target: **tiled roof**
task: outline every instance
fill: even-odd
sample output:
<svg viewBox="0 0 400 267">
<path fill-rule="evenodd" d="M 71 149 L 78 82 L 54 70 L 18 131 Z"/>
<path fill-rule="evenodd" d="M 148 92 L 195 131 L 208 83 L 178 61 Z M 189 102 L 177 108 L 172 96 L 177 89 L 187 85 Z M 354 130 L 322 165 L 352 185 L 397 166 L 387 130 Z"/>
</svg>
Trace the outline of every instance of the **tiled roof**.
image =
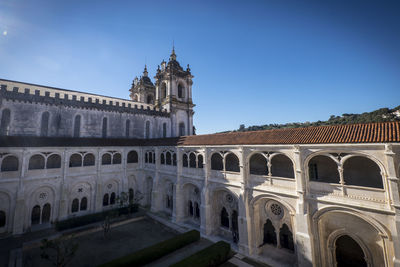
<svg viewBox="0 0 400 267">
<path fill-rule="evenodd" d="M 346 125 L 323 126 L 300 128 L 293 128 L 269 130 L 241 132 L 234 132 L 193 136 L 187 136 L 179 140 L 179 145 L 244 145 L 267 144 L 319 144 L 342 143 L 373 143 L 396 142 L 400 142 L 400 122 L 384 122 L 382 123 L 354 124 Z"/>
<path fill-rule="evenodd" d="M 82 138 L 60 137 L 9 136 L 0 136 L 0 147 L 71 147 L 126 146 L 175 146 L 179 145 L 184 146 L 219 145 L 247 145 L 270 144 L 324 144 L 347 143 L 377 143 L 400 142 L 400 122 L 384 122 L 382 123 L 354 124 L 348 125 L 323 126 L 302 128 L 281 129 L 243 132 L 234 132 L 202 135 L 178 137 L 174 138 L 147 139 L 106 138 Z"/>
</svg>

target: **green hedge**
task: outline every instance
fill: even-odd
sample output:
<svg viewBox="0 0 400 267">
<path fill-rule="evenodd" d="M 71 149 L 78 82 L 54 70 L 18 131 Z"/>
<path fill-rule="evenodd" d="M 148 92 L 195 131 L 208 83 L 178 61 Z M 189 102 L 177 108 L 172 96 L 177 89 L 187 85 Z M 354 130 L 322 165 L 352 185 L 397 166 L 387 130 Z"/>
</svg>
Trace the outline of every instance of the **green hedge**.
<svg viewBox="0 0 400 267">
<path fill-rule="evenodd" d="M 230 256 L 230 244 L 223 241 L 220 241 L 188 257 L 177 263 L 170 266 L 171 267 L 188 267 L 186 266 L 195 267 L 205 267 L 218 266 L 227 261 Z"/>
<path fill-rule="evenodd" d="M 127 207 L 124 207 L 106 211 L 86 215 L 72 218 L 61 221 L 55 223 L 55 226 L 58 231 L 60 231 L 81 226 L 85 225 L 104 220 L 107 216 L 111 218 L 117 217 L 121 215 L 133 213 L 138 211 L 138 205 L 133 204 Z"/>
<path fill-rule="evenodd" d="M 183 247 L 200 239 L 200 233 L 195 230 L 190 231 L 154 245 L 135 252 L 109 262 L 105 264 L 101 265 L 101 267 L 128 266 L 141 266 L 147 264 L 160 258 L 174 251 Z"/>
</svg>

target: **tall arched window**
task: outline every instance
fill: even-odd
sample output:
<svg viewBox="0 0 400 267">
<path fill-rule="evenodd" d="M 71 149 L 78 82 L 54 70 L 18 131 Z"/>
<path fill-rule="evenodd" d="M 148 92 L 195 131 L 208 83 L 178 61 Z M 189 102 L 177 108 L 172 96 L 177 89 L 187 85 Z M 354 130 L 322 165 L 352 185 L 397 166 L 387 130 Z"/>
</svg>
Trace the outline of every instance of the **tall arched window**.
<svg viewBox="0 0 400 267">
<path fill-rule="evenodd" d="M 263 243 L 265 244 L 269 244 L 276 245 L 277 243 L 277 239 L 276 232 L 274 226 L 273 226 L 271 221 L 268 219 L 266 223 L 264 225 L 264 232 Z"/>
<path fill-rule="evenodd" d="M 362 249 L 358 243 L 348 235 L 343 235 L 338 238 L 335 245 L 336 251 L 335 251 L 337 267 L 352 266 L 368 266 L 365 260 L 365 255 Z"/>
<path fill-rule="evenodd" d="M 192 168 L 196 168 L 196 155 L 194 153 L 190 153 L 189 158 L 189 167 Z"/>
<path fill-rule="evenodd" d="M 161 153 L 160 158 L 160 164 L 165 164 L 165 158 L 164 153 Z"/>
<path fill-rule="evenodd" d="M 109 195 L 107 192 L 103 197 L 103 206 L 108 206 L 109 204 Z"/>
<path fill-rule="evenodd" d="M 167 136 L 167 123 L 163 123 L 163 138 L 166 138 Z"/>
<path fill-rule="evenodd" d="M 150 122 L 148 121 L 146 121 L 145 126 L 145 138 L 148 139 L 150 138 Z"/>
<path fill-rule="evenodd" d="M 33 207 L 31 214 L 31 224 L 33 225 L 40 224 L 41 209 L 39 205 L 37 205 Z"/>
<path fill-rule="evenodd" d="M 126 120 L 125 130 L 125 134 L 126 138 L 129 138 L 130 134 L 130 120 Z"/>
<path fill-rule="evenodd" d="M 43 114 L 42 112 L 41 123 L 41 130 L 40 135 L 42 136 L 46 136 L 48 135 L 49 121 L 49 112 L 44 112 Z"/>
<path fill-rule="evenodd" d="M 0 127 L 0 135 L 7 135 L 9 134 L 10 118 L 10 110 L 8 109 L 4 109 L 2 112 Z"/>
<path fill-rule="evenodd" d="M 183 163 L 183 167 L 188 167 L 188 158 L 187 154 L 183 154 L 183 158 L 182 163 Z"/>
<path fill-rule="evenodd" d="M 221 221 L 221 226 L 229 228 L 229 217 L 228 213 L 225 208 L 224 206 L 221 211 L 221 215 L 220 213 L 221 219 L 220 219 Z"/>
<path fill-rule="evenodd" d="M 112 192 L 110 196 L 110 205 L 116 204 L 115 203 L 116 199 L 116 195 L 115 192 Z"/>
<path fill-rule="evenodd" d="M 107 123 L 107 118 L 103 118 L 102 127 L 102 137 L 105 138 L 107 137 L 107 126 L 108 128 Z"/>
<path fill-rule="evenodd" d="M 184 136 L 185 134 L 185 125 L 182 121 L 180 124 L 179 122 L 179 136 Z"/>
<path fill-rule="evenodd" d="M 80 207 L 80 211 L 84 211 L 87 210 L 87 198 L 85 197 L 84 196 L 81 200 Z"/>
<path fill-rule="evenodd" d="M 75 137 L 79 137 L 80 135 L 81 120 L 81 116 L 80 115 L 76 115 L 78 116 L 75 116 L 74 123 L 74 132 L 73 136 Z"/>
<path fill-rule="evenodd" d="M 153 96 L 152 95 L 148 95 L 147 98 L 147 104 L 153 104 Z"/>
<path fill-rule="evenodd" d="M 172 165 L 171 154 L 172 153 L 168 152 L 166 154 L 166 164 L 168 165 Z"/>
<path fill-rule="evenodd" d="M 198 157 L 198 168 L 203 168 L 203 156 L 199 154 Z"/>
<path fill-rule="evenodd" d="M 41 218 L 42 223 L 45 223 L 50 222 L 51 209 L 51 205 L 48 203 L 47 203 L 43 206 L 42 215 L 42 220 Z"/>
<path fill-rule="evenodd" d="M 218 153 L 214 153 L 211 157 L 211 169 L 214 170 L 223 170 L 223 160 L 222 156 Z"/>
<path fill-rule="evenodd" d="M 292 232 L 291 232 L 286 224 L 283 224 L 279 232 L 280 242 L 281 247 L 284 248 L 294 251 L 294 247 L 293 236 Z"/>
<path fill-rule="evenodd" d="M 72 202 L 71 211 L 72 213 L 80 211 L 79 210 L 79 201 L 76 197 L 75 200 L 74 198 Z"/>
<path fill-rule="evenodd" d="M 163 83 L 161 85 L 161 98 L 164 99 L 165 99 L 167 95 L 166 85 L 167 84 Z"/>
<path fill-rule="evenodd" d="M 184 98 L 184 89 L 182 85 L 180 83 L 178 86 L 178 98 Z"/>
</svg>

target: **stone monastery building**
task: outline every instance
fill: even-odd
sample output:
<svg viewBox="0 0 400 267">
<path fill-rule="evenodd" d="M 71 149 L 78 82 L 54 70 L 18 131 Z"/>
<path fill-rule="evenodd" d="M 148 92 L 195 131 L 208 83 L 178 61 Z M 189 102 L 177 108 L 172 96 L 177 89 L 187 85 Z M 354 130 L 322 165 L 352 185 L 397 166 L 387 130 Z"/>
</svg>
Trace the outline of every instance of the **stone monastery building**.
<svg viewBox="0 0 400 267">
<path fill-rule="evenodd" d="M 275 266 L 400 266 L 400 193 L 399 189 L 400 155 L 400 122 L 360 124 L 214 134 L 195 136 L 193 129 L 192 75 L 190 68 L 182 69 L 173 50 L 168 62 L 162 61 L 152 82 L 145 67 L 142 77 L 133 79 L 129 100 L 0 79 L 0 236 L 13 235 L 48 227 L 55 221 L 110 209 L 116 206 L 116 200 L 122 192 L 127 192 L 131 199 L 138 194 L 142 195 L 142 205 L 150 207 L 152 212 L 163 213 L 174 223 L 199 230 L 202 235 L 213 240 L 224 239 L 241 253 Z"/>
</svg>

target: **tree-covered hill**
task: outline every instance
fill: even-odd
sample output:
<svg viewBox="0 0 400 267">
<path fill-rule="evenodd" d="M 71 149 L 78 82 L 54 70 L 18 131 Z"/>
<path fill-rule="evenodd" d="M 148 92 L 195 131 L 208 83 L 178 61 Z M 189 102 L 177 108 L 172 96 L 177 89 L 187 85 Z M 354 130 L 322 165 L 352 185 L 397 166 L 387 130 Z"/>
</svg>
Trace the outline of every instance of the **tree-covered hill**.
<svg viewBox="0 0 400 267">
<path fill-rule="evenodd" d="M 258 126 L 252 126 L 246 127 L 243 123 L 236 131 L 252 131 L 273 129 L 290 128 L 294 128 L 314 126 L 329 125 L 340 125 L 344 124 L 365 123 L 377 122 L 396 121 L 400 121 L 400 105 L 392 109 L 387 108 L 383 108 L 370 112 L 365 112 L 361 114 L 343 114 L 340 116 L 331 115 L 329 119 L 325 121 L 307 122 L 302 123 L 298 122 L 282 124 L 269 124 Z"/>
</svg>

